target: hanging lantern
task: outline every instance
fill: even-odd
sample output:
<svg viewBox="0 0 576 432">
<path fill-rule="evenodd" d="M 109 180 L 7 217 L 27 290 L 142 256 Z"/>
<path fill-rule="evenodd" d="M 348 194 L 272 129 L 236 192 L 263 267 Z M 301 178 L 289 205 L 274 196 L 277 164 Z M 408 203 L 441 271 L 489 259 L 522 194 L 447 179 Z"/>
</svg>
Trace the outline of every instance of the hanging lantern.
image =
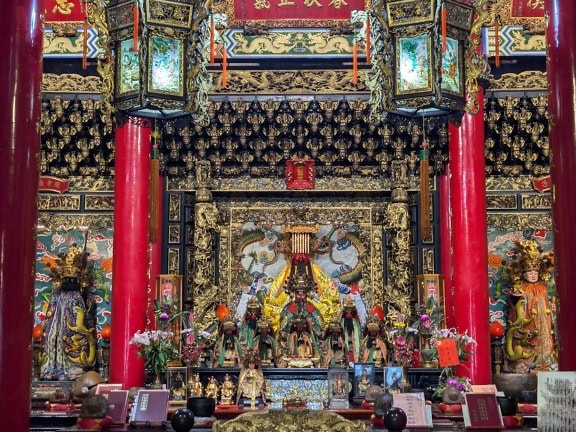
<svg viewBox="0 0 576 432">
<path fill-rule="evenodd" d="M 373 110 L 384 118 L 389 112 L 406 117 L 461 117 L 466 107 L 466 79 L 465 54 L 470 42 L 474 13 L 474 8 L 471 1 L 459 0 L 378 0 L 374 6 L 375 25 L 382 36 L 378 42 L 374 40 L 373 49 L 374 55 L 372 76 L 367 83 L 372 91 L 371 104 Z"/>
<path fill-rule="evenodd" d="M 209 27 L 208 12 L 203 1 L 197 0 L 111 0 L 106 7 L 106 14 L 109 34 L 108 43 L 113 62 L 113 94 L 110 95 L 115 108 L 135 115 L 154 117 L 168 117 L 190 113 L 201 122 L 207 121 L 205 98 L 210 84 L 210 79 L 205 67 L 207 63 L 206 54 L 204 49 L 209 39 Z"/>
</svg>

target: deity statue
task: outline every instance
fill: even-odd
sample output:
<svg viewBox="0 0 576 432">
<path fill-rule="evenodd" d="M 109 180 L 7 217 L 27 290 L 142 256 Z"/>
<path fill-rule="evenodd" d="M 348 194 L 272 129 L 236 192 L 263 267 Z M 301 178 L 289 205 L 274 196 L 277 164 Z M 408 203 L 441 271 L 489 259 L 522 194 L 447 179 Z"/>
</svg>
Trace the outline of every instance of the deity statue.
<svg viewBox="0 0 576 432">
<path fill-rule="evenodd" d="M 240 327 L 240 337 L 239 339 L 242 346 L 247 349 L 254 349 L 254 341 L 257 330 L 258 321 L 261 317 L 261 304 L 255 296 L 252 296 L 247 303 L 246 308 Z"/>
<path fill-rule="evenodd" d="M 235 367 L 239 365 L 241 357 L 241 348 L 238 336 L 238 329 L 235 323 L 232 319 L 228 318 L 220 324 L 219 335 L 215 345 L 213 367 Z"/>
<path fill-rule="evenodd" d="M 365 330 L 365 335 L 360 344 L 361 360 L 364 363 L 374 363 L 376 367 L 380 367 L 386 364 L 387 352 L 387 348 L 383 338 L 383 326 L 379 319 L 375 316 L 371 316 L 368 320 Z"/>
<path fill-rule="evenodd" d="M 334 380 L 332 384 L 331 393 L 333 398 L 338 399 L 345 399 L 347 394 L 347 381 L 343 377 L 342 373 L 338 372 L 336 375 Z"/>
<path fill-rule="evenodd" d="M 218 383 L 215 377 L 211 376 L 206 386 L 205 391 L 205 396 L 209 398 L 212 398 L 216 400 L 218 399 L 219 389 Z"/>
<path fill-rule="evenodd" d="M 229 374 L 225 374 L 223 382 L 220 389 L 221 399 L 221 405 L 231 405 L 233 398 L 235 394 L 236 387 Z"/>
<path fill-rule="evenodd" d="M 269 322 L 264 317 L 258 321 L 254 343 L 254 349 L 257 353 L 262 366 L 273 366 L 279 354 L 278 344 L 274 337 L 272 328 Z"/>
<path fill-rule="evenodd" d="M 366 368 L 365 367 L 362 371 L 361 375 L 358 380 L 358 391 L 360 395 L 365 395 L 365 394 L 368 389 L 372 384 Z"/>
<path fill-rule="evenodd" d="M 342 306 L 342 309 L 340 317 L 340 321 L 344 334 L 344 340 L 348 355 L 348 361 L 356 363 L 360 361 L 360 345 L 362 334 L 362 326 L 357 312 L 356 305 L 349 297 L 346 297 Z"/>
<path fill-rule="evenodd" d="M 552 312 L 553 306 L 550 299 L 547 285 L 551 277 L 550 273 L 553 269 L 553 259 L 552 254 L 543 255 L 541 249 L 534 240 L 525 240 L 517 243 L 517 248 L 513 251 L 519 259 L 510 266 L 510 271 L 513 284 L 509 297 L 510 306 L 505 341 L 506 360 L 510 370 L 517 373 L 526 373 L 532 370 L 551 370 L 556 368 L 557 359 Z"/>
<path fill-rule="evenodd" d="M 176 401 L 184 401 L 187 399 L 187 395 L 186 388 L 183 381 L 183 377 L 181 373 L 177 373 L 177 374 L 174 378 L 174 382 L 170 389 L 170 393 L 171 400 Z"/>
<path fill-rule="evenodd" d="M 327 327 L 324 339 L 324 354 L 323 363 L 324 367 L 344 366 L 348 364 L 348 356 L 341 326 L 339 321 L 332 321 Z"/>
<path fill-rule="evenodd" d="M 88 262 L 88 253 L 73 243 L 66 253 L 62 253 L 55 262 L 47 264 L 51 272 L 53 291 L 46 316 L 45 327 L 45 353 L 41 369 L 41 378 L 48 380 L 73 380 L 77 378 L 94 365 L 96 357 L 95 302 L 92 292 L 94 285 L 91 268 Z"/>
<path fill-rule="evenodd" d="M 243 397 L 250 401 L 251 407 L 255 407 L 257 398 L 260 398 L 263 403 L 266 403 L 265 390 L 265 379 L 261 369 L 260 369 L 257 356 L 253 353 L 248 353 L 244 359 L 243 366 L 239 374 L 237 404 L 242 397 Z"/>
<path fill-rule="evenodd" d="M 191 384 L 189 385 L 190 395 L 192 397 L 202 397 L 204 393 L 203 385 L 201 381 L 200 376 L 197 372 L 193 376 Z"/>
</svg>

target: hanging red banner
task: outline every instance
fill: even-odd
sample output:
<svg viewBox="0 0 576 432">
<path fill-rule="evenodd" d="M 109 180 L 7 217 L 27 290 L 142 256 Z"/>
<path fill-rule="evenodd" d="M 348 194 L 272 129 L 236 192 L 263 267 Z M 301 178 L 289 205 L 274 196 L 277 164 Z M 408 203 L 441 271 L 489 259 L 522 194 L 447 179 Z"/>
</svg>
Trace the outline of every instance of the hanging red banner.
<svg viewBox="0 0 576 432">
<path fill-rule="evenodd" d="M 243 21 L 258 21 L 264 24 L 276 27 L 280 24 L 289 27 L 303 26 L 308 27 L 317 26 L 326 21 L 339 21 L 344 20 L 349 21 L 353 10 L 365 10 L 366 0 L 228 0 L 228 9 L 232 22 Z"/>
<path fill-rule="evenodd" d="M 512 0 L 511 9 L 511 18 L 537 18 L 544 17 L 544 0 Z"/>
<path fill-rule="evenodd" d="M 44 0 L 44 4 L 45 22 L 84 22 L 85 17 L 83 0 Z"/>
</svg>

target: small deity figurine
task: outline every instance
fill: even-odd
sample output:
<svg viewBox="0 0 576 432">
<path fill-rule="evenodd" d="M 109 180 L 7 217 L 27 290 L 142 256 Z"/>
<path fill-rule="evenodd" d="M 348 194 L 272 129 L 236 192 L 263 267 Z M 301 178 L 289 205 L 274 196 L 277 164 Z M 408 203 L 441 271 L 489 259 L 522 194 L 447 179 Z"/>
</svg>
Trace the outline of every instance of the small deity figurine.
<svg viewBox="0 0 576 432">
<path fill-rule="evenodd" d="M 332 382 L 332 387 L 331 391 L 333 398 L 340 399 L 345 399 L 346 397 L 347 384 L 343 377 L 342 373 L 338 372 L 335 377 L 333 384 Z"/>
<path fill-rule="evenodd" d="M 293 318 L 291 324 L 288 342 L 288 347 L 289 355 L 294 357 L 307 358 L 312 357 L 314 350 L 314 338 L 307 321 L 305 317 L 300 315 Z"/>
<path fill-rule="evenodd" d="M 201 376 L 197 373 L 193 375 L 192 381 L 190 385 L 190 396 L 193 397 L 202 397 L 204 393 L 203 385 L 201 381 L 200 377 Z"/>
<path fill-rule="evenodd" d="M 253 352 L 249 352 L 246 356 L 244 361 L 244 365 L 239 374 L 237 403 L 243 397 L 249 400 L 252 408 L 256 407 L 256 402 L 257 398 L 261 398 L 262 402 L 266 404 L 265 389 L 265 380 L 262 371 L 259 367 L 257 356 Z"/>
<path fill-rule="evenodd" d="M 232 319 L 229 318 L 220 324 L 220 334 L 215 346 L 214 355 L 214 367 L 234 367 L 239 365 L 241 356 L 241 346 L 238 337 L 238 330 L 236 324 Z"/>
<path fill-rule="evenodd" d="M 229 374 L 225 374 L 223 382 L 220 389 L 221 399 L 221 405 L 232 405 L 232 401 L 235 394 L 236 387 Z"/>
<path fill-rule="evenodd" d="M 362 327 L 354 301 L 347 295 L 343 303 L 340 317 L 340 321 L 344 334 L 344 340 L 348 355 L 348 361 L 356 363 L 360 361 L 360 342 L 362 335 Z"/>
<path fill-rule="evenodd" d="M 386 362 L 387 352 L 387 348 L 382 336 L 383 330 L 382 324 L 376 316 L 371 316 L 368 320 L 365 331 L 365 336 L 362 340 L 360 345 L 361 355 L 361 361 L 365 363 L 373 363 L 376 367 L 380 367 Z"/>
<path fill-rule="evenodd" d="M 205 391 L 205 396 L 209 398 L 218 399 L 219 388 L 218 383 L 215 377 L 211 376 L 206 386 Z"/>
<path fill-rule="evenodd" d="M 363 368 L 361 375 L 359 378 L 358 383 L 358 391 L 360 395 L 365 395 L 367 390 L 372 384 L 366 368 Z"/>
<path fill-rule="evenodd" d="M 187 395 L 186 388 L 183 381 L 183 377 L 181 373 L 178 373 L 174 378 L 174 382 L 170 390 L 170 396 L 171 400 L 176 401 L 186 401 Z"/>
<path fill-rule="evenodd" d="M 257 330 L 258 322 L 262 315 L 261 310 L 261 304 L 255 296 L 252 296 L 247 303 L 245 313 L 240 326 L 240 344 L 247 349 L 254 349 L 254 341 Z"/>
<path fill-rule="evenodd" d="M 254 340 L 254 349 L 258 354 L 261 366 L 273 366 L 279 354 L 277 342 L 274 337 L 272 327 L 268 320 L 264 319 L 259 320 L 257 325 L 256 336 Z"/>
<path fill-rule="evenodd" d="M 340 323 L 337 321 L 333 321 L 327 326 L 324 342 L 324 362 L 323 360 L 324 367 L 343 366 L 347 364 L 348 358 Z"/>
</svg>

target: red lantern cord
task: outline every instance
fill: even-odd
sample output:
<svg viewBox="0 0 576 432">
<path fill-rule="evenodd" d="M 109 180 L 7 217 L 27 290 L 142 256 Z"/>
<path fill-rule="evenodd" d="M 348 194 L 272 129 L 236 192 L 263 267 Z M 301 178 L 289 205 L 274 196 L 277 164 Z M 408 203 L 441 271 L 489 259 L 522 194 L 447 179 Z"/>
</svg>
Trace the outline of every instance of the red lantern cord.
<svg viewBox="0 0 576 432">
<path fill-rule="evenodd" d="M 442 46 L 442 53 L 446 53 L 446 49 L 447 27 L 447 16 L 446 7 L 442 5 L 441 14 L 441 24 Z"/>
<path fill-rule="evenodd" d="M 358 45 L 355 41 L 353 44 L 353 83 L 356 84 L 358 83 Z"/>
<path fill-rule="evenodd" d="M 215 25 L 214 20 L 212 15 L 211 19 L 210 34 L 210 49 L 209 47 L 210 53 L 210 64 L 213 64 L 215 59 L 215 53 L 214 55 L 215 47 Z"/>
<path fill-rule="evenodd" d="M 498 23 L 495 23 L 494 28 L 495 36 L 495 65 L 498 69 L 500 66 L 500 56 L 499 35 L 499 27 Z"/>
<path fill-rule="evenodd" d="M 86 16 L 83 27 L 83 46 L 82 65 L 82 69 L 85 70 L 87 69 L 87 61 L 88 39 L 88 21 Z"/>
<path fill-rule="evenodd" d="M 82 60 L 82 69 L 85 70 L 87 69 L 87 62 L 88 40 L 88 18 L 87 7 L 85 2 L 81 3 L 82 10 L 85 16 L 83 27 L 83 42 L 82 53 L 83 51 Z"/>
<path fill-rule="evenodd" d="M 366 22 L 366 63 L 369 64 L 371 63 L 371 37 L 370 32 L 371 34 L 370 23 L 370 17 L 368 12 L 368 16 Z"/>
<path fill-rule="evenodd" d="M 139 10 L 137 1 L 135 1 L 135 5 L 133 11 L 133 49 L 136 53 L 138 50 L 139 27 Z"/>
<path fill-rule="evenodd" d="M 222 88 L 226 88 L 227 86 L 227 53 L 225 44 L 223 44 L 222 57 Z"/>
</svg>

